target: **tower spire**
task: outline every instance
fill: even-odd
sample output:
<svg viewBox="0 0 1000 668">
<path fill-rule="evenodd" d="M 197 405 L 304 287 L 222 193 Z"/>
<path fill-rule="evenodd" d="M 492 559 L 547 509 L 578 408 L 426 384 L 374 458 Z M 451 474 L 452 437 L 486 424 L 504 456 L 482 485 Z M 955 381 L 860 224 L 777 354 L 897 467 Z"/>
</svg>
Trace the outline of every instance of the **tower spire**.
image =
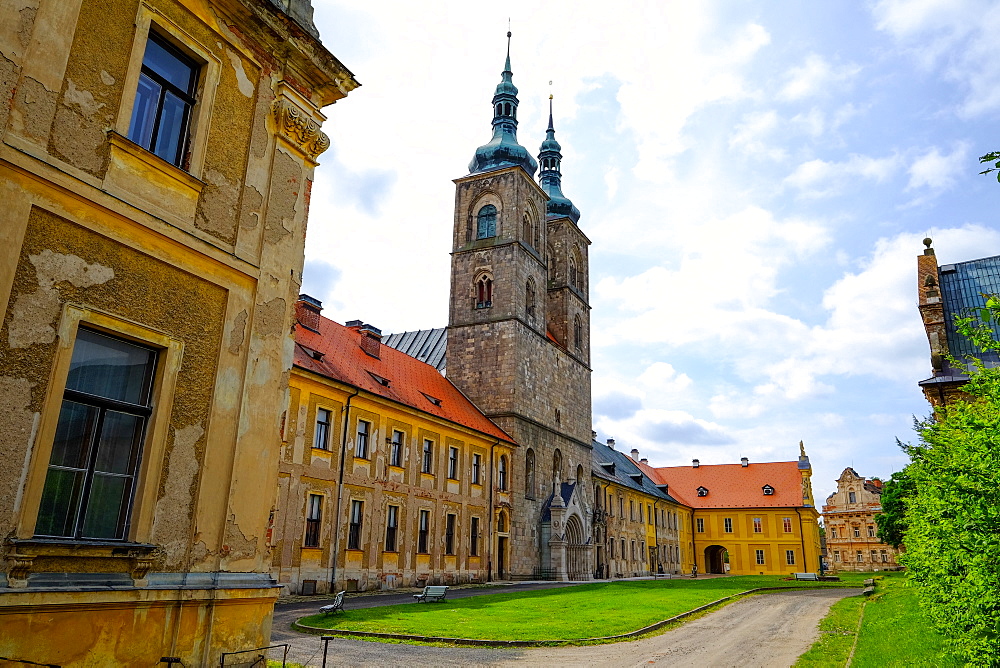
<svg viewBox="0 0 1000 668">
<path fill-rule="evenodd" d="M 540 186 L 550 196 L 546 208 L 546 215 L 548 219 L 568 217 L 575 223 L 579 222 L 580 212 L 562 192 L 561 187 L 561 146 L 555 138 L 553 115 L 553 96 L 550 92 L 549 100 L 550 104 L 549 121 L 545 140 L 542 142 L 538 156 L 540 166 L 539 179 Z"/>
<path fill-rule="evenodd" d="M 538 165 L 525 148 L 518 144 L 516 135 L 517 125 L 518 91 L 512 81 L 512 73 L 510 59 L 510 43 L 511 33 L 508 29 L 507 35 L 508 41 L 505 68 L 501 75 L 501 81 L 496 87 L 492 102 L 494 111 L 492 123 L 493 137 L 490 142 L 478 148 L 469 166 L 470 175 L 518 165 L 533 177 Z"/>
</svg>

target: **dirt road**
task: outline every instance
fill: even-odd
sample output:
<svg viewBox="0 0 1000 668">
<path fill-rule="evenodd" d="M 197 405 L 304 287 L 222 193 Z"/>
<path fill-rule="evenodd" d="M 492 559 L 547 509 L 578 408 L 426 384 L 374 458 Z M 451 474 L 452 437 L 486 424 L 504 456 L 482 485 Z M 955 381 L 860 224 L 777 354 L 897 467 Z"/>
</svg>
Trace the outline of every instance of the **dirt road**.
<svg viewBox="0 0 1000 668">
<path fill-rule="evenodd" d="M 446 666 L 642 666 L 754 667 L 789 666 L 818 638 L 818 623 L 836 600 L 860 593 L 852 589 L 824 589 L 780 592 L 749 597 L 661 635 L 639 641 L 584 647 L 526 649 L 481 649 L 430 647 L 337 639 L 331 642 L 327 666 L 408 666 L 423 665 Z M 283 633 L 280 642 L 287 642 L 295 635 L 294 650 L 289 658 L 313 666 L 320 666 L 321 648 L 319 638 Z"/>
</svg>

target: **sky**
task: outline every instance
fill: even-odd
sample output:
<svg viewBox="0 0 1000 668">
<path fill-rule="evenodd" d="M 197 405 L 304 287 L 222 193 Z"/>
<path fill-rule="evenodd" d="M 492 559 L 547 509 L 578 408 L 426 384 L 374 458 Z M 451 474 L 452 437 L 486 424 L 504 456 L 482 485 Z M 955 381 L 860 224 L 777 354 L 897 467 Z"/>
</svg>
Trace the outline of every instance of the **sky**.
<svg viewBox="0 0 1000 668">
<path fill-rule="evenodd" d="M 545 134 L 548 95 L 553 94 L 556 135 L 563 148 L 563 191 L 581 210 L 580 226 L 589 237 L 594 429 L 626 451 L 636 448 L 656 466 L 729 463 L 796 459 L 801 439 L 812 461 L 814 494 L 823 500 L 847 465 L 865 476 L 887 477 L 907 464 L 896 440 L 914 441 L 913 422 L 930 411 L 916 383 L 931 374 L 928 346 L 916 306 L 916 259 L 930 235 L 941 264 L 1000 254 L 1000 233 L 995 218 L 1000 182 L 980 174 L 979 156 L 1000 146 L 1000 3 L 954 0 L 692 2 L 668 1 L 609 4 L 583 1 L 413 2 L 312 0 L 322 40 L 363 85 L 323 112 L 332 144 L 316 170 L 308 229 L 303 291 L 324 301 L 324 315 L 340 322 L 357 318 L 391 333 L 446 325 L 455 179 L 462 177 L 476 148 L 491 139 L 491 96 L 502 72 L 510 20 L 513 80 L 520 92 L 518 141 L 535 155 Z"/>
</svg>

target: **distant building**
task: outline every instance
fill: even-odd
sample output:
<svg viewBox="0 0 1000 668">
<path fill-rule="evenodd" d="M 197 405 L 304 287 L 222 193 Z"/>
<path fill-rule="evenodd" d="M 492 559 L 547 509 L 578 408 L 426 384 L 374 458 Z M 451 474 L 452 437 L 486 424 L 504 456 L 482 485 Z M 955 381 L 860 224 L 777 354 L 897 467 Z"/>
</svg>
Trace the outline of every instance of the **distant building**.
<svg viewBox="0 0 1000 668">
<path fill-rule="evenodd" d="M 187 666 L 219 665 L 221 653 L 266 645 L 278 588 L 271 577 L 268 535 L 278 470 L 279 432 L 292 357 L 291 316 L 301 277 L 309 189 L 318 156 L 329 146 L 320 109 L 343 97 L 359 83 L 319 41 L 309 0 L 34 0 L 0 3 L 0 404 L 0 655 L 18 665 L 153 666 L 172 656 Z"/>
<path fill-rule="evenodd" d="M 381 343 L 381 332 L 356 320 L 344 326 L 320 316 L 320 302 L 303 295 L 297 304 L 296 349 L 290 383 L 290 403 L 283 436 L 272 574 L 293 593 L 323 593 L 333 590 L 359 591 L 431 584 L 453 584 L 503 579 L 509 575 L 511 544 L 511 499 L 514 494 L 513 441 L 433 367 Z"/>
<path fill-rule="evenodd" d="M 930 348 L 932 376 L 918 383 L 932 406 L 944 405 L 956 397 L 963 396 L 961 388 L 968 379 L 966 361 L 968 357 L 979 359 L 989 366 L 1000 365 L 1000 359 L 996 352 L 983 353 L 955 330 L 955 317 L 965 315 L 986 305 L 984 295 L 1000 294 L 1000 256 L 996 256 L 952 264 L 938 265 L 930 238 L 924 240 L 925 250 L 918 258 L 918 304 Z M 1000 339 L 1000 327 L 993 323 L 994 334 Z M 957 367 L 950 362 L 949 355 L 961 363 Z"/>
<path fill-rule="evenodd" d="M 595 510 L 593 514 L 596 572 L 598 578 L 631 577 L 659 573 L 678 574 L 690 570 L 690 552 L 681 548 L 689 544 L 691 537 L 690 509 L 682 505 L 668 493 L 666 485 L 658 483 L 641 469 L 647 460 L 638 461 L 638 450 L 632 450 L 632 457 L 616 450 L 614 439 L 608 439 L 607 445 L 594 441 L 591 475 L 594 487 Z"/>
<path fill-rule="evenodd" d="M 871 480 L 859 475 L 852 467 L 844 469 L 837 481 L 837 491 L 828 497 L 823 508 L 823 519 L 826 532 L 827 566 L 832 571 L 871 571 L 897 569 L 896 550 L 878 539 L 875 518 L 881 511 L 881 496 L 883 485 L 880 480 Z"/>
<path fill-rule="evenodd" d="M 819 568 L 820 542 L 817 511 L 813 500 L 811 484 L 811 465 L 801 445 L 799 461 L 751 463 L 744 457 L 740 464 L 702 465 L 696 460 L 686 467 L 651 467 L 640 459 L 640 468 L 676 500 L 690 509 L 687 523 L 693 526 L 688 544 L 682 547 L 684 563 L 693 558 L 701 573 L 764 574 L 786 574 L 796 572 L 816 572 Z"/>
</svg>

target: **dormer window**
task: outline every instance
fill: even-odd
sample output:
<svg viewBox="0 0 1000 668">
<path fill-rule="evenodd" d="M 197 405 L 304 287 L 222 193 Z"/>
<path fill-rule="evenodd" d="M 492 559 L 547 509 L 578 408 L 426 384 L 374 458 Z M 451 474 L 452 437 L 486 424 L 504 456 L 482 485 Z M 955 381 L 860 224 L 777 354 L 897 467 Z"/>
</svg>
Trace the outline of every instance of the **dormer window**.
<svg viewBox="0 0 1000 668">
<path fill-rule="evenodd" d="M 376 382 L 385 387 L 390 387 L 390 381 L 383 377 L 369 371 L 369 374 Z"/>
<path fill-rule="evenodd" d="M 442 400 L 422 392 L 423 396 L 431 403 L 436 406 L 441 406 Z"/>
<path fill-rule="evenodd" d="M 697 489 L 697 495 L 700 497 L 704 497 L 708 495 L 709 491 L 708 489 L 700 485 Z"/>
<path fill-rule="evenodd" d="M 762 489 L 764 495 L 769 496 L 773 495 L 775 491 L 773 487 L 769 485 L 765 485 Z"/>
</svg>

